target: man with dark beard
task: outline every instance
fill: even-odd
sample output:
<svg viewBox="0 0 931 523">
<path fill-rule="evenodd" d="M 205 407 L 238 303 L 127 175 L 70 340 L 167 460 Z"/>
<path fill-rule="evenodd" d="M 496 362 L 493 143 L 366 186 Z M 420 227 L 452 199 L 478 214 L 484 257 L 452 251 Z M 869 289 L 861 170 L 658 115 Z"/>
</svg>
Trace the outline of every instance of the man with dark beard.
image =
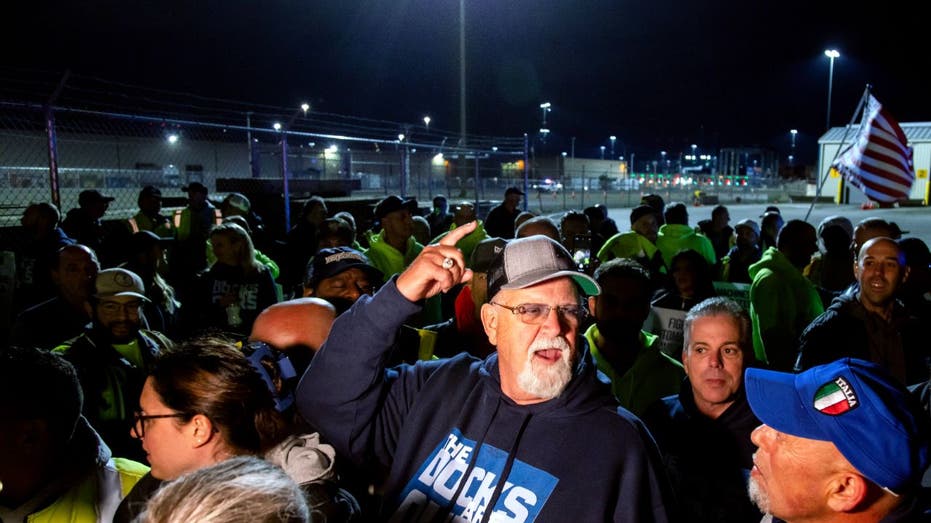
<svg viewBox="0 0 931 523">
<path fill-rule="evenodd" d="M 134 412 L 139 408 L 138 399 L 150 364 L 158 353 L 171 345 L 170 341 L 160 333 L 142 329 L 141 307 L 146 299 L 144 285 L 139 275 L 125 269 L 113 268 L 98 272 L 95 284 L 95 292 L 86 306 L 93 323 L 83 334 L 53 350 L 75 365 L 84 395 L 83 414 L 116 455 L 141 460 L 144 456 L 138 443 L 130 435 Z"/>
<path fill-rule="evenodd" d="M 603 293 L 588 298 L 589 308 L 596 321 L 585 333 L 592 355 L 599 370 L 611 380 L 612 389 L 620 404 L 635 414 L 640 415 L 649 405 L 663 397 L 677 393 L 685 376 L 682 364 L 658 349 L 658 336 L 640 330 L 650 311 L 651 286 L 650 277 L 646 270 L 635 261 L 621 258 L 608 261 L 596 270 L 594 276 L 601 287 Z"/>
<path fill-rule="evenodd" d="M 458 227 L 436 245 L 427 246 L 406 270 L 386 283 L 374 296 L 363 296 L 334 322 L 330 335 L 299 384 L 296 396 L 300 412 L 344 457 L 387 473 L 377 491 L 385 495 L 377 521 L 410 521 L 569 521 L 662 522 L 674 519 L 666 505 L 669 496 L 654 444 L 641 421 L 615 403 L 607 387 L 599 379 L 579 328 L 586 317 L 583 296 L 600 293 L 594 279 L 575 270 L 571 255 L 557 242 L 539 235 L 510 241 L 491 264 L 488 279 L 489 302 L 482 306 L 481 317 L 485 332 L 498 351 L 481 361 L 469 355 L 386 368 L 386 360 L 400 324 L 420 309 L 424 300 L 468 281 L 473 275 L 456 243 L 475 229 L 475 223 Z"/>
</svg>

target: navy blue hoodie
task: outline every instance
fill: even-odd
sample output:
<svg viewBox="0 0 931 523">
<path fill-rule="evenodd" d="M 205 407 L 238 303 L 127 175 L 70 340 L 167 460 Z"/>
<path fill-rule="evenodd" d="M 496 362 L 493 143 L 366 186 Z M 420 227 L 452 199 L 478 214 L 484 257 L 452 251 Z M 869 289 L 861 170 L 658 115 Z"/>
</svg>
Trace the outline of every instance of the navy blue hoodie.
<svg viewBox="0 0 931 523">
<path fill-rule="evenodd" d="M 501 392 L 496 353 L 481 361 L 467 355 L 386 369 L 384 365 L 397 330 L 405 318 L 419 310 L 419 306 L 403 298 L 392 280 L 373 297 L 364 297 L 340 317 L 297 388 L 300 413 L 323 434 L 340 453 L 358 463 L 374 460 L 387 469 L 385 521 L 446 521 L 450 512 L 456 521 L 510 521 L 521 522 L 612 521 L 645 522 L 670 520 L 668 487 L 653 439 L 637 418 L 616 404 L 607 385 L 597 379 L 594 365 L 581 337 L 579 342 L 583 356 L 567 389 L 556 399 L 532 405 L 519 406 Z"/>
</svg>

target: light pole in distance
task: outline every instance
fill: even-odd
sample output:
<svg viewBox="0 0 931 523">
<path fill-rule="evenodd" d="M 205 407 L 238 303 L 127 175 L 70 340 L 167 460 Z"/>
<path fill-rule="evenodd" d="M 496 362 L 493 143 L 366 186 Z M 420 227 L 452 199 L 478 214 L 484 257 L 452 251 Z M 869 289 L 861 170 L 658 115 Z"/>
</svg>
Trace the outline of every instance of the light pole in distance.
<svg viewBox="0 0 931 523">
<path fill-rule="evenodd" d="M 829 79 L 828 86 L 827 105 L 826 126 L 826 130 L 830 129 L 831 104 L 832 96 L 833 73 L 834 69 L 834 60 L 840 56 L 840 53 L 834 49 L 829 49 L 824 51 L 825 56 L 829 57 Z"/>
</svg>

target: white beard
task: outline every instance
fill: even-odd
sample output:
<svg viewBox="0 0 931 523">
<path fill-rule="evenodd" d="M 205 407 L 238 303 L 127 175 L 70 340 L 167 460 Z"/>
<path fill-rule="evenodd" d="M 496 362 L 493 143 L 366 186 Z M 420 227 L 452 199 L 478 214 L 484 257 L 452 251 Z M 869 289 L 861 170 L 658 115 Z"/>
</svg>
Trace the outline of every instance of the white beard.
<svg viewBox="0 0 931 523">
<path fill-rule="evenodd" d="M 549 400 L 559 396 L 568 384 L 572 377 L 571 349 L 565 339 L 560 337 L 535 340 L 527 352 L 527 358 L 523 368 L 517 378 L 517 384 L 525 392 L 544 400 Z M 560 359 L 553 364 L 534 367 L 534 353 L 539 350 L 557 349 L 561 350 Z"/>
<path fill-rule="evenodd" d="M 755 479 L 753 477 L 749 478 L 748 493 L 750 499 L 763 513 L 769 513 L 770 507 L 769 499 L 767 495 L 759 486 Z"/>
</svg>

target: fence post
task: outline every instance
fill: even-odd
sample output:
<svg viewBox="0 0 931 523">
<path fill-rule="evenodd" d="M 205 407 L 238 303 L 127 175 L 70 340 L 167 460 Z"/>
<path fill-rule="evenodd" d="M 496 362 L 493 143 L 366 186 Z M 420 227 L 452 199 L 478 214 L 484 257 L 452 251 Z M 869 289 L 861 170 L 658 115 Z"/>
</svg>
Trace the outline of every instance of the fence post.
<svg viewBox="0 0 931 523">
<path fill-rule="evenodd" d="M 60 189 L 58 168 L 57 145 L 57 135 L 53 105 L 56 101 L 64 87 L 67 80 L 70 75 L 70 69 L 63 74 L 63 76 L 61 80 L 45 106 L 45 114 L 48 148 L 49 168 L 50 196 L 53 204 L 61 211 Z"/>
<path fill-rule="evenodd" d="M 57 152 L 57 139 L 55 126 L 54 111 L 51 105 L 47 105 L 45 109 L 45 116 L 46 124 L 49 171 L 50 195 L 52 203 L 61 210 L 60 190 L 59 183 Z"/>
<path fill-rule="evenodd" d="M 581 176 L 582 180 L 581 189 L 580 208 L 584 209 L 585 207 L 586 180 L 585 171 L 585 166 L 583 163 L 582 168 Z"/>
<path fill-rule="evenodd" d="M 530 164 L 529 159 L 529 143 L 528 134 L 524 133 L 524 162 L 523 185 L 523 191 L 525 195 L 523 199 L 523 211 L 528 211 L 528 197 L 526 196 L 529 190 L 529 168 Z"/>
<path fill-rule="evenodd" d="M 290 199 L 288 175 L 288 162 L 287 129 L 283 129 L 281 133 L 281 149 L 282 159 L 281 161 L 282 171 L 284 210 L 284 214 L 285 232 L 290 231 Z"/>
</svg>

